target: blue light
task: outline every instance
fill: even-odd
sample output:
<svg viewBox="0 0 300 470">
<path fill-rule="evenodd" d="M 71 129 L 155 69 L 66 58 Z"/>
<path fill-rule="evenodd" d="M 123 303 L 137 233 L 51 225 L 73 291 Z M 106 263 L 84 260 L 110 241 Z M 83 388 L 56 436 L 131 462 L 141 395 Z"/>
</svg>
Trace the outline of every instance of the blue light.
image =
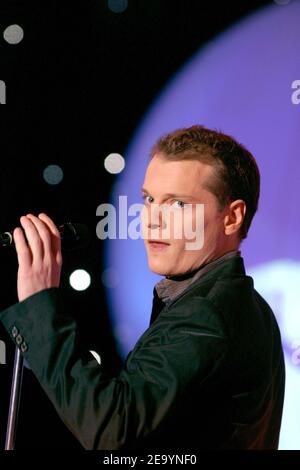
<svg viewBox="0 0 300 470">
<path fill-rule="evenodd" d="M 295 361 L 300 333 L 300 317 L 293 314 L 299 311 L 300 260 L 299 239 L 300 228 L 299 203 L 300 164 L 299 151 L 300 106 L 292 103 L 292 82 L 299 80 L 300 60 L 297 45 L 300 41 L 299 19 L 300 15 L 300 2 L 291 2 L 283 7 L 273 4 L 252 15 L 234 26 L 199 51 L 172 79 L 156 100 L 138 129 L 126 154 L 126 172 L 122 173 L 114 186 L 112 202 L 117 208 L 119 195 L 128 195 L 128 204 L 139 202 L 141 185 L 148 162 L 149 150 L 158 137 L 168 131 L 198 123 L 210 128 L 219 129 L 239 140 L 255 155 L 261 172 L 262 184 L 259 210 L 255 217 L 247 239 L 243 242 L 242 251 L 248 272 L 252 272 L 257 290 L 269 300 L 281 327 L 287 367 L 286 397 L 280 443 L 280 449 L 300 449 L 299 430 L 300 403 L 297 392 L 299 388 L 300 364 Z M 107 240 L 105 266 L 118 272 L 120 281 L 116 286 L 106 290 L 116 332 L 127 332 L 118 336 L 119 347 L 125 356 L 149 324 L 154 284 L 162 278 L 149 272 L 143 240 Z M 277 292 L 268 290 L 272 284 Z"/>
<path fill-rule="evenodd" d="M 109 9 L 115 13 L 121 13 L 125 11 L 127 9 L 128 5 L 128 0 L 108 0 L 108 5 Z"/>
</svg>

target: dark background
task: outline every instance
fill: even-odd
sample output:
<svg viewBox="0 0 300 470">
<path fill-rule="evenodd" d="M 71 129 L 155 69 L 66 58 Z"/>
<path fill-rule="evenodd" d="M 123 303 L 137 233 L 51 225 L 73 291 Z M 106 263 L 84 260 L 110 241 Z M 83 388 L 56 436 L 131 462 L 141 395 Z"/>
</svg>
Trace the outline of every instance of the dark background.
<svg viewBox="0 0 300 470">
<path fill-rule="evenodd" d="M 115 14 L 108 7 L 106 0 L 56 1 L 0 0 L 0 79 L 7 83 L 7 105 L 2 109 L 0 125 L 1 154 L 0 188 L 1 205 L 0 232 L 12 229 L 19 224 L 19 217 L 24 214 L 46 212 L 58 223 L 70 220 L 83 222 L 89 226 L 93 238 L 88 247 L 65 255 L 62 280 L 66 303 L 78 321 L 82 339 L 88 348 L 98 350 L 113 375 L 122 365 L 112 333 L 105 296 L 105 289 L 101 281 L 102 261 L 102 243 L 96 236 L 96 207 L 109 199 L 111 185 L 117 177 L 108 173 L 103 166 L 104 159 L 110 152 L 119 152 L 126 158 L 126 147 L 151 102 L 172 75 L 203 44 L 237 20 L 271 1 L 252 1 L 150 0 L 130 0 L 126 12 Z M 36 448 L 81 448 L 61 422 L 31 372 L 26 368 L 24 374 L 17 443 L 17 449 Z M 0 323 L 0 338 L 7 345 L 7 364 L 0 367 L 0 449 L 4 444 L 14 353 L 14 346 Z M 17 301 L 16 284 L 17 263 L 14 249 L 2 248 L 0 255 L 1 286 L 0 309 L 4 309 Z M 92 274 L 92 284 L 86 291 L 76 292 L 69 285 L 68 278 L 71 272 L 79 266 Z M 64 172 L 64 179 L 59 185 L 51 186 L 43 180 L 43 169 L 50 164 L 59 164 Z M 24 30 L 24 39 L 19 45 L 9 45 L 3 38 L 3 32 L 10 24 L 19 24 Z"/>
</svg>

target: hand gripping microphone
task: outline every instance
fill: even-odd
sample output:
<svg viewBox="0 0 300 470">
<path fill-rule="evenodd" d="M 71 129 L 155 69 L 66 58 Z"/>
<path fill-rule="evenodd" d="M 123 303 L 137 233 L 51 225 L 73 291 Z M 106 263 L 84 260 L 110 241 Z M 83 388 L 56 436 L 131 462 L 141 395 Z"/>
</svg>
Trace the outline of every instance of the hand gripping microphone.
<svg viewBox="0 0 300 470">
<path fill-rule="evenodd" d="M 60 235 L 62 249 L 66 250 L 70 250 L 80 248 L 88 243 L 90 238 L 88 228 L 83 224 L 67 222 L 59 226 L 58 228 Z M 6 232 L 0 233 L 0 248 L 10 246 L 14 246 L 13 231 Z"/>
<path fill-rule="evenodd" d="M 20 398 L 23 370 L 23 358 L 19 349 L 17 347 L 15 353 L 13 375 L 11 389 L 11 395 L 10 399 L 8 420 L 6 433 L 5 450 L 13 450 L 15 447 L 16 431 Z M 62 248 L 67 250 L 72 249 L 79 248 L 82 246 L 87 244 L 90 238 L 88 228 L 82 224 L 74 224 L 69 222 L 61 225 L 58 228 L 60 235 Z M 9 232 L 0 233 L 0 248 L 9 246 L 14 247 L 13 232 L 9 230 Z"/>
</svg>

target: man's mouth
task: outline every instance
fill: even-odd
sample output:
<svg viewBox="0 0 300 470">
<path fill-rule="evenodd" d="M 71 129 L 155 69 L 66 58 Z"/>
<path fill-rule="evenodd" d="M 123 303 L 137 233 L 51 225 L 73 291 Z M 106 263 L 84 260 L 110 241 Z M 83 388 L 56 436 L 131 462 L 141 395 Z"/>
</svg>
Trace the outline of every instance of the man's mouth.
<svg viewBox="0 0 300 470">
<path fill-rule="evenodd" d="M 159 241 L 161 240 L 149 240 L 148 242 L 151 249 L 156 250 L 161 250 L 166 249 L 169 245 L 170 247 L 170 243 Z"/>
</svg>

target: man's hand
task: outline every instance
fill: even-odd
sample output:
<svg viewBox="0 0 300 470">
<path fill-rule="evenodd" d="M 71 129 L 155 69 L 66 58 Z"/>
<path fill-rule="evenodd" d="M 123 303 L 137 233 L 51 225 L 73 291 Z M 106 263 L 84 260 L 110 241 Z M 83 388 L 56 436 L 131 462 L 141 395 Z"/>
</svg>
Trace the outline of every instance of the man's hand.
<svg viewBox="0 0 300 470">
<path fill-rule="evenodd" d="M 27 245 L 22 229 L 19 227 L 15 229 L 13 235 L 17 253 L 19 266 L 17 286 L 19 302 L 34 294 L 44 289 L 52 287 L 58 287 L 60 282 L 61 269 L 62 265 L 61 244 L 59 230 L 50 218 L 45 214 L 41 214 L 37 217 L 29 214 L 20 218 L 20 222 L 25 232 L 28 243 Z"/>
</svg>

